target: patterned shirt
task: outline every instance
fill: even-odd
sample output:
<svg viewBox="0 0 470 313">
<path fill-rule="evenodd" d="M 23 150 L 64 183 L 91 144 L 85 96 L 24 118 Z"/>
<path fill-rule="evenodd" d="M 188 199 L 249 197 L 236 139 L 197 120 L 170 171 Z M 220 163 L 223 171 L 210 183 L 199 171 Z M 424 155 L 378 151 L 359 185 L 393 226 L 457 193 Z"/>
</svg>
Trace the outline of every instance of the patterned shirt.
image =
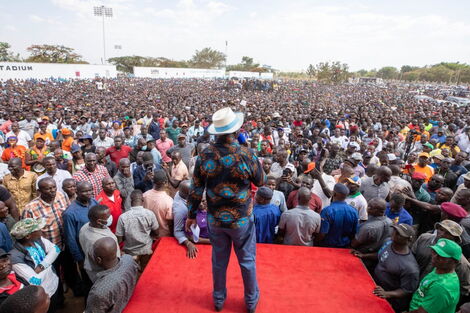
<svg viewBox="0 0 470 313">
<path fill-rule="evenodd" d="M 44 218 L 46 221 L 46 225 L 43 229 L 43 236 L 50 241 L 62 249 L 63 245 L 62 239 L 63 237 L 63 225 L 62 214 L 67 208 L 70 203 L 61 192 L 57 192 L 56 197 L 52 205 L 46 202 L 39 197 L 35 199 L 26 205 L 23 211 L 22 218 Z"/>
<path fill-rule="evenodd" d="M 333 158 L 327 158 L 323 167 L 323 172 L 324 172 L 329 175 L 331 175 L 331 172 L 340 168 L 340 166 L 343 162 L 344 158 L 339 154 L 338 154 Z"/>
<path fill-rule="evenodd" d="M 5 175 L 3 182 L 3 185 L 9 190 L 16 202 L 18 208 L 21 214 L 26 204 L 32 200 L 36 197 L 36 187 L 37 177 L 36 173 L 25 170 L 23 175 L 19 179 L 10 174 Z"/>
<path fill-rule="evenodd" d="M 102 180 L 105 178 L 110 176 L 107 170 L 104 166 L 100 165 L 96 165 L 96 168 L 94 172 L 91 172 L 85 167 L 78 171 L 72 177 L 79 182 L 85 181 L 91 184 L 93 189 L 93 197 L 95 198 L 99 195 L 102 190 Z"/>
<path fill-rule="evenodd" d="M 113 268 L 99 272 L 95 281 L 90 291 L 84 313 L 109 312 L 122 312 L 126 306 L 133 293 L 137 280 L 138 266 L 137 264 L 130 255 L 123 255 L 118 262 Z"/>
<path fill-rule="evenodd" d="M 251 193 L 250 182 L 259 187 L 264 185 L 266 177 L 258 158 L 246 147 L 241 147 L 237 142 L 229 145 L 218 142 L 203 151 L 197 160 L 194 171 L 188 203 L 189 217 L 192 219 L 196 218 L 197 210 L 202 199 L 204 189 L 207 193 L 208 215 L 208 222 L 216 227 L 233 228 L 237 228 L 248 222 L 253 210 L 251 205 Z"/>
</svg>

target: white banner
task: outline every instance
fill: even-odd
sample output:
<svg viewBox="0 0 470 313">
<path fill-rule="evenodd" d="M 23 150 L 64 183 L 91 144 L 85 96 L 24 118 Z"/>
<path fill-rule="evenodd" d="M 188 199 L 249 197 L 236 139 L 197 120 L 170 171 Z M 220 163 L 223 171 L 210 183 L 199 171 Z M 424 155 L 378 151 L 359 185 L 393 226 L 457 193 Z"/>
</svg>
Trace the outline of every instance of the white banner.
<svg viewBox="0 0 470 313">
<path fill-rule="evenodd" d="M 231 78 L 235 77 L 238 78 L 250 78 L 257 79 L 260 77 L 260 73 L 258 72 L 239 71 L 229 71 L 228 73 L 228 77 Z"/>
<path fill-rule="evenodd" d="M 225 70 L 209 69 L 180 68 L 174 68 L 152 67 L 134 67 L 134 77 L 157 78 L 225 78 Z"/>
<path fill-rule="evenodd" d="M 17 79 L 92 79 L 97 77 L 114 78 L 117 76 L 116 67 L 111 65 L 100 65 L 78 64 L 63 64 L 41 63 L 4 62 L 0 62 L 0 80 Z"/>
</svg>

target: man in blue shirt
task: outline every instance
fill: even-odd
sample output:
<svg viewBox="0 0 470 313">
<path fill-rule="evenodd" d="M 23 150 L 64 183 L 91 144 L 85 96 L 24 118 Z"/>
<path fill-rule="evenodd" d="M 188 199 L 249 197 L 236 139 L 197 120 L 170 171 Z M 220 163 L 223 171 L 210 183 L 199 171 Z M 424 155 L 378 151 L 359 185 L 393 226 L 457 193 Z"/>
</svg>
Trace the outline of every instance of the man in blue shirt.
<svg viewBox="0 0 470 313">
<path fill-rule="evenodd" d="M 144 193 L 149 190 L 153 188 L 153 172 L 162 167 L 157 167 L 155 166 L 153 157 L 151 153 L 147 151 L 142 156 L 143 164 L 136 167 L 133 173 L 134 187 L 140 190 Z"/>
<path fill-rule="evenodd" d="M 79 239 L 79 232 L 83 225 L 89 222 L 88 215 L 89 208 L 99 203 L 93 198 L 93 189 L 90 183 L 86 182 L 79 182 L 77 185 L 77 198 L 69 206 L 62 216 L 63 218 L 66 245 L 70 252 L 75 262 L 79 263 L 80 266 L 83 267 L 84 258 L 84 254 L 80 246 Z"/>
<path fill-rule="evenodd" d="M 6 251 L 7 252 L 11 250 L 12 248 L 13 243 L 9 232 L 6 225 L 4 223 L 0 222 L 0 248 Z"/>
<path fill-rule="evenodd" d="M 430 139 L 434 139 L 438 141 L 438 142 L 442 144 L 445 143 L 446 139 L 446 136 L 444 134 L 444 130 L 442 128 L 438 128 L 437 134 L 433 134 L 430 138 Z"/>
<path fill-rule="evenodd" d="M 393 193 L 391 199 L 386 209 L 385 215 L 392 220 L 394 224 L 404 224 L 413 225 L 413 218 L 403 206 L 406 200 L 402 194 L 398 193 Z"/>
<path fill-rule="evenodd" d="M 273 243 L 274 241 L 275 231 L 276 227 L 279 223 L 281 213 L 279 209 L 276 205 L 270 203 L 273 195 L 273 191 L 269 188 L 264 186 L 259 188 L 256 194 L 256 203 L 254 207 L 254 212 L 256 235 L 256 239 L 257 243 Z"/>
<path fill-rule="evenodd" d="M 357 230 L 359 217 L 356 209 L 346 203 L 345 200 L 349 193 L 349 189 L 343 184 L 338 183 L 334 187 L 332 201 L 330 205 L 321 211 L 321 224 L 320 233 L 316 239 L 319 245 L 328 247 L 341 248 L 349 247 L 351 240 L 355 235 Z"/>
</svg>

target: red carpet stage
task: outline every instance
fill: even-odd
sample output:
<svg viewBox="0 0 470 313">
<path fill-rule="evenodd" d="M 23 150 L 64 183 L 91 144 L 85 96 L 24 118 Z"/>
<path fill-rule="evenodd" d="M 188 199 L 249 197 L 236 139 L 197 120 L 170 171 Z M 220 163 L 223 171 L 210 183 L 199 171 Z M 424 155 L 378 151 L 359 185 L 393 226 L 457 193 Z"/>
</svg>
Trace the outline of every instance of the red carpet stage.
<svg viewBox="0 0 470 313">
<path fill-rule="evenodd" d="M 257 250 L 257 271 L 261 295 L 257 310 L 258 313 L 293 312 L 305 312 L 328 313 L 340 312 L 361 313 L 369 312 L 378 313 L 393 313 L 392 309 L 385 300 L 380 299 L 372 294 L 374 283 L 359 260 L 350 254 L 348 250 L 259 244 Z M 211 249 L 210 245 L 199 245 L 199 254 L 196 260 L 186 258 L 185 249 L 177 244 L 175 238 L 163 238 L 137 285 L 134 293 L 124 313 L 142 313 L 171 312 L 186 313 L 214 312 L 212 298 Z M 227 278 L 228 297 L 223 312 L 246 312 L 243 297 L 243 286 L 240 271 L 235 254 L 231 255 Z"/>
</svg>

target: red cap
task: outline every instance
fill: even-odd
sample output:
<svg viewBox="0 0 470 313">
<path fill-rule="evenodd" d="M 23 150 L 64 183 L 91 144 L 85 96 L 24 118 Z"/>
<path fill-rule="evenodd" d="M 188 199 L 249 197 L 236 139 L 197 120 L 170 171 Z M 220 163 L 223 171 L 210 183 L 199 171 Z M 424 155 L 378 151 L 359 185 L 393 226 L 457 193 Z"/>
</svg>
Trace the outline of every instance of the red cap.
<svg viewBox="0 0 470 313">
<path fill-rule="evenodd" d="M 468 212 L 459 205 L 451 202 L 445 202 L 441 204 L 441 209 L 450 217 L 448 218 L 461 219 L 467 217 L 468 213 Z"/>
<path fill-rule="evenodd" d="M 306 174 L 310 172 L 315 169 L 315 162 L 310 162 L 308 165 L 307 169 L 304 172 L 304 174 Z"/>
<path fill-rule="evenodd" d="M 412 179 L 421 180 L 426 180 L 426 175 L 423 173 L 418 172 L 414 172 L 412 176 Z"/>
</svg>

